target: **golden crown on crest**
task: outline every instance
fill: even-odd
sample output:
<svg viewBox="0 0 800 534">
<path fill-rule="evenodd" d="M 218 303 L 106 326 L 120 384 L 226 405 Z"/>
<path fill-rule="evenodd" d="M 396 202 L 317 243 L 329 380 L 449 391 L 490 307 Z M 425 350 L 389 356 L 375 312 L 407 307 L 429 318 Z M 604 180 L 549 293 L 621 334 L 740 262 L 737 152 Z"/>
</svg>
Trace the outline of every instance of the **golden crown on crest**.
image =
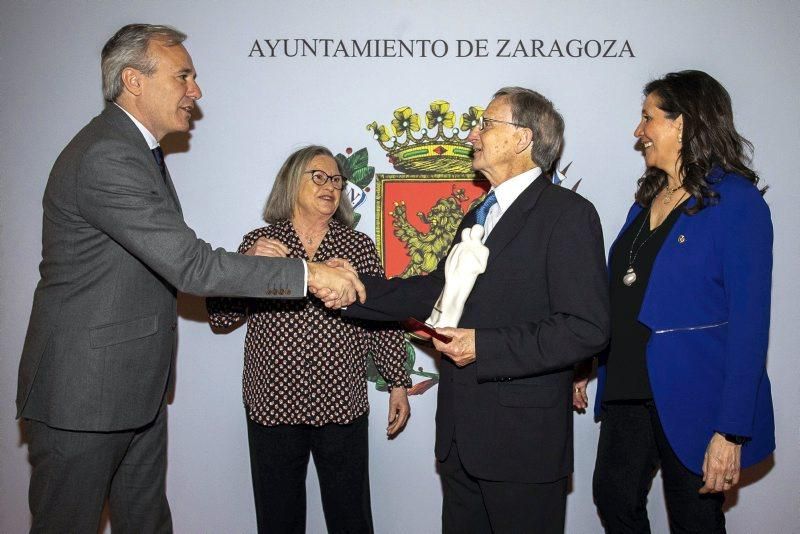
<svg viewBox="0 0 800 534">
<path fill-rule="evenodd" d="M 461 115 L 460 126 L 456 127 L 456 115 L 450 108 L 449 102 L 442 100 L 436 100 L 430 103 L 429 109 L 425 114 L 427 128 L 420 127 L 420 116 L 407 105 L 394 110 L 391 128 L 373 121 L 366 128 L 385 151 L 390 162 L 396 170 L 405 173 L 472 173 L 472 148 L 460 134 L 469 131 L 477 125 L 479 118 L 485 110 L 477 106 L 470 106 L 468 112 Z"/>
</svg>

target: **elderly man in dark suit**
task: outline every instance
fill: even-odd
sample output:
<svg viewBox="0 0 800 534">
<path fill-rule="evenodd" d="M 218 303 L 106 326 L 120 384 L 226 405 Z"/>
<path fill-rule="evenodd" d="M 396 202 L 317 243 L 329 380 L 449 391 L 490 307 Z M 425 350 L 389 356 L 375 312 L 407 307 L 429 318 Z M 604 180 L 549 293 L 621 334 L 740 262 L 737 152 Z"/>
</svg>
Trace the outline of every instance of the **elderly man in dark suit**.
<svg viewBox="0 0 800 534">
<path fill-rule="evenodd" d="M 602 230 L 593 205 L 570 190 L 553 185 L 547 175 L 559 155 L 563 141 L 563 119 L 545 97 L 531 90 L 514 87 L 499 90 L 468 138 L 474 148 L 473 168 L 487 177 L 493 187 L 482 204 L 466 215 L 456 235 L 477 223 L 484 225 L 489 257 L 485 272 L 478 277 L 465 305 L 458 327 L 437 330 L 453 339 L 448 343 L 434 342 L 443 355 L 436 421 L 436 453 L 443 484 L 443 531 L 449 533 L 493 532 L 498 533 L 563 532 L 568 478 L 573 466 L 571 398 L 573 365 L 603 349 L 609 338 L 609 314 Z M 383 320 L 427 317 L 444 285 L 444 260 L 430 276 L 401 279 L 364 279 L 369 296 L 365 304 L 348 307 L 346 315 Z"/>
<path fill-rule="evenodd" d="M 189 131 L 191 113 L 201 94 L 192 60 L 182 44 L 185 35 L 169 27 L 139 24 L 122 27 L 107 43 L 102 52 L 103 92 L 108 103 L 104 111 L 79 132 L 58 157 L 49 178 L 43 200 L 43 259 L 20 366 L 17 398 L 18 416 L 24 418 L 32 469 L 29 499 L 35 532 L 97 532 L 104 499 L 108 498 L 114 532 L 171 532 L 170 512 L 165 493 L 166 455 L 166 393 L 175 339 L 177 290 L 193 294 L 275 298 L 302 298 L 308 288 L 335 293 L 331 305 L 348 303 L 364 293 L 358 278 L 348 271 L 295 259 L 252 257 L 213 249 L 187 226 L 158 141 L 168 133 Z"/>
</svg>

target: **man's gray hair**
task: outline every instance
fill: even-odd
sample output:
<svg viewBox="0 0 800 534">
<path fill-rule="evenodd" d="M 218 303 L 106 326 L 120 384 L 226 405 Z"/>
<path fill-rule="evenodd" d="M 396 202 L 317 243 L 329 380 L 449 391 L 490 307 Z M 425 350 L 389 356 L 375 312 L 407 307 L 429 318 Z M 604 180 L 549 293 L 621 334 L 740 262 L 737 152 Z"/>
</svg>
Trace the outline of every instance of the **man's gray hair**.
<svg viewBox="0 0 800 534">
<path fill-rule="evenodd" d="M 156 68 L 156 60 L 147 54 L 148 46 L 152 39 L 157 39 L 167 46 L 172 46 L 182 43 L 186 38 L 185 34 L 169 26 L 144 24 L 130 24 L 121 28 L 104 46 L 101 55 L 101 68 L 104 99 L 109 102 L 114 102 L 122 92 L 123 88 L 121 77 L 122 71 L 129 66 L 148 76 L 152 75 Z"/>
<path fill-rule="evenodd" d="M 512 121 L 532 130 L 533 134 L 531 156 L 534 162 L 541 168 L 543 173 L 550 173 L 553 165 L 559 158 L 564 144 L 564 122 L 562 117 L 555 108 L 552 102 L 539 93 L 532 90 L 520 87 L 504 87 L 496 92 L 493 98 L 504 97 L 508 98 L 512 113 Z"/>
<path fill-rule="evenodd" d="M 323 146 L 311 145 L 297 150 L 288 157 L 277 174 L 271 191 L 267 199 L 263 213 L 263 218 L 267 223 L 272 224 L 285 220 L 291 220 L 298 195 L 302 178 L 311 179 L 309 175 L 304 176 L 306 168 L 314 157 L 321 155 L 328 156 L 335 159 L 330 150 Z M 342 189 L 338 207 L 333 216 L 334 219 L 349 227 L 354 226 L 354 210 L 345 189 Z M 338 160 L 337 167 L 340 173 L 345 174 Z M 344 176 L 345 180 L 350 177 Z"/>
</svg>

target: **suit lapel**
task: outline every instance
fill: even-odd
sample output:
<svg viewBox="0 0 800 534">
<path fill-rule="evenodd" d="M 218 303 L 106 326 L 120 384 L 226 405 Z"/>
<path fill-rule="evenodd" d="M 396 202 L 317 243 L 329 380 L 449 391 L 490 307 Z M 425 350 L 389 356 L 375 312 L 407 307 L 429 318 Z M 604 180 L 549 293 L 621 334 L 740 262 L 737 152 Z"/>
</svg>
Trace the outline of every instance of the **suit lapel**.
<svg viewBox="0 0 800 534">
<path fill-rule="evenodd" d="M 166 184 L 167 188 L 176 207 L 178 211 L 182 216 L 182 208 L 168 168 L 167 166 L 166 171 Z M 160 170 L 159 173 L 160 176 Z"/>
<path fill-rule="evenodd" d="M 167 175 L 166 180 L 163 179 L 158 165 L 144 137 L 137 127 L 124 111 L 114 104 L 108 104 L 101 114 L 103 118 L 116 128 L 134 145 L 135 149 L 140 150 L 148 155 L 147 159 L 152 163 L 151 168 L 151 177 L 158 187 L 164 187 L 178 211 L 182 214 L 182 209 L 168 169 L 168 167 L 166 173 Z"/>
<path fill-rule="evenodd" d="M 122 136 L 138 150 L 149 153 L 151 158 L 155 162 L 146 140 L 133 121 L 129 118 L 127 114 L 115 104 L 107 104 L 100 116 L 122 134 Z M 154 167 L 160 177 L 160 172 L 156 163 Z"/>
<path fill-rule="evenodd" d="M 476 209 L 473 209 L 465 214 L 458 229 L 453 241 L 460 240 L 460 233 L 462 229 L 470 227 L 476 224 Z"/>
<path fill-rule="evenodd" d="M 476 209 L 472 209 L 463 216 L 448 248 L 447 253 L 439 260 L 443 268 L 444 264 L 444 261 L 449 255 L 453 247 L 461 241 L 461 234 L 463 229 L 472 227 L 476 222 Z"/>
<path fill-rule="evenodd" d="M 552 185 L 548 177 L 542 174 L 528 186 L 503 214 L 484 244 L 490 249 L 489 264 L 493 261 L 514 238 L 524 226 L 525 219 L 536 204 L 540 196 L 545 189 Z"/>
</svg>

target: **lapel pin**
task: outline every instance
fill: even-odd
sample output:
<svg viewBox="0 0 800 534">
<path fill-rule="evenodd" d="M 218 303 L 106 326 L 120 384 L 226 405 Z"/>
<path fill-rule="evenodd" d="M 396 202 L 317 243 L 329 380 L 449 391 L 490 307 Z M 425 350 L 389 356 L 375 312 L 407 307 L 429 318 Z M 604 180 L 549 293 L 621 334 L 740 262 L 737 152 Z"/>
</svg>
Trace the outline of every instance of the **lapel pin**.
<svg viewBox="0 0 800 534">
<path fill-rule="evenodd" d="M 677 239 L 679 244 L 681 244 L 685 243 L 686 239 L 686 237 L 682 234 L 680 234 Z"/>
</svg>

